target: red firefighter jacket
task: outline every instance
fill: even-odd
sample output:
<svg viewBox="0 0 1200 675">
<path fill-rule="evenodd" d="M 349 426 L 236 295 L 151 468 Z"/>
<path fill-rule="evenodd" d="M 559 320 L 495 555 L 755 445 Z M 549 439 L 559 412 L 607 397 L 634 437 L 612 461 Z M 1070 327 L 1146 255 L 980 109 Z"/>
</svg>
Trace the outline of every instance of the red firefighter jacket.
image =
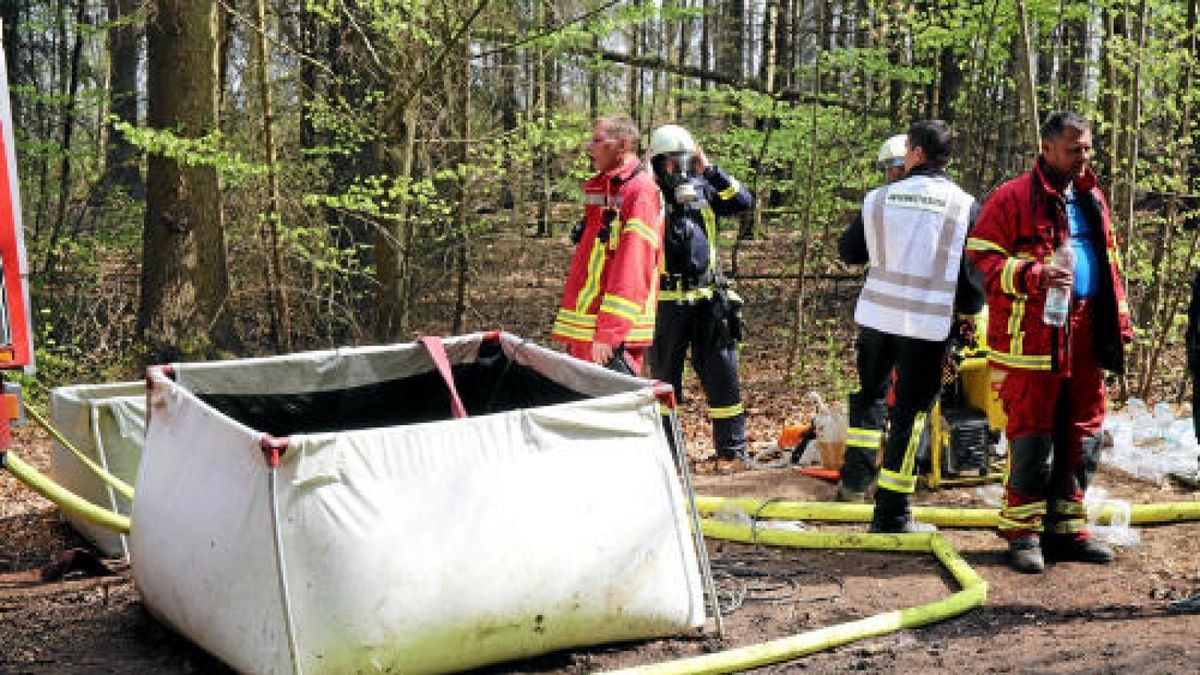
<svg viewBox="0 0 1200 675">
<path fill-rule="evenodd" d="M 615 347 L 624 344 L 631 347 L 648 346 L 653 338 L 663 225 L 661 197 L 652 175 L 642 169 L 636 158 L 630 158 L 621 168 L 605 174 L 597 174 L 583 183 L 585 198 L 584 228 L 571 261 L 560 306 L 552 330 L 553 337 L 559 341 L 583 343 L 600 342 Z"/>
<path fill-rule="evenodd" d="M 968 239 L 967 248 L 973 263 L 983 273 L 989 311 L 987 337 L 991 360 L 1001 367 L 1069 374 L 1068 326 L 1058 327 L 1047 326 L 1042 320 L 1046 291 L 1037 287 L 1042 265 L 1051 262 L 1055 249 L 1070 237 L 1064 196 L 1048 181 L 1040 158 L 1031 171 L 1002 185 L 988 198 Z M 1082 213 L 1092 224 L 1100 223 L 1093 246 L 1097 254 L 1099 289 L 1091 299 L 1094 309 L 1097 361 L 1101 367 L 1118 373 L 1124 370 L 1123 345 L 1131 340 L 1133 335 L 1107 203 L 1090 168 L 1073 182 Z"/>
</svg>

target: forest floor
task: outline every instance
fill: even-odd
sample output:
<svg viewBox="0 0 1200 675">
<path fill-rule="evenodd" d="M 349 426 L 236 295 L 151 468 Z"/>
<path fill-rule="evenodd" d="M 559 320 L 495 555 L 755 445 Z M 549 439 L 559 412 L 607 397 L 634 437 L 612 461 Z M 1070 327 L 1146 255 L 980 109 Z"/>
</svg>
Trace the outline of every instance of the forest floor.
<svg viewBox="0 0 1200 675">
<path fill-rule="evenodd" d="M 864 640 L 756 671 L 773 672 L 813 671 L 1080 673 L 1112 672 L 1195 673 L 1200 662 L 1200 613 L 1174 612 L 1170 602 L 1200 590 L 1200 522 L 1137 528 L 1141 542 L 1121 549 L 1113 565 L 1053 564 L 1040 576 L 1021 575 L 1007 568 L 1003 545 L 992 532 L 975 529 L 943 529 L 946 538 L 989 585 L 985 606 L 940 623 Z M 7 475 L 0 475 L 0 673 L 224 673 L 228 668 L 149 616 L 138 597 L 127 563 L 76 555 L 74 569 L 62 576 L 49 566 L 66 552 L 86 546 L 49 502 L 36 496 Z M 709 549 L 722 596 L 744 594 L 742 605 L 725 616 L 725 636 L 688 637 L 579 649 L 487 669 L 489 673 L 591 672 L 656 662 L 752 644 L 937 600 L 958 589 L 932 555 L 771 548 L 709 541 Z M 743 387 L 753 448 L 765 454 L 785 423 L 806 420 L 812 412 L 809 390 L 831 397 L 852 381 L 853 332 L 848 316 L 858 284 L 843 278 L 813 282 L 807 292 L 807 334 L 821 337 L 799 346 L 794 364 L 787 356 L 795 279 L 770 279 L 755 269 L 778 269 L 780 257 L 795 254 L 795 241 L 781 241 L 747 248 L 739 262 L 751 333 L 742 353 Z M 520 239 L 491 245 L 498 270 L 480 270 L 470 323 L 473 328 L 502 327 L 545 344 L 568 250 L 561 241 Z M 703 397 L 693 381 L 681 411 L 698 494 L 809 501 L 831 499 L 833 486 L 779 465 L 723 475 L 711 471 Z M 1200 495 L 1179 485 L 1150 483 L 1104 466 L 1095 480 L 1113 497 L 1135 503 L 1196 501 Z M 958 488 L 918 492 L 916 504 L 973 507 L 988 506 L 988 490 Z M 48 468 L 51 441 L 42 430 L 29 426 L 16 430 L 14 446 L 32 465 Z M 422 330 L 446 332 L 446 304 L 421 307 Z M 737 567 L 766 575 L 760 584 L 726 572 Z M 866 526 L 807 523 L 805 527 L 861 532 Z"/>
</svg>

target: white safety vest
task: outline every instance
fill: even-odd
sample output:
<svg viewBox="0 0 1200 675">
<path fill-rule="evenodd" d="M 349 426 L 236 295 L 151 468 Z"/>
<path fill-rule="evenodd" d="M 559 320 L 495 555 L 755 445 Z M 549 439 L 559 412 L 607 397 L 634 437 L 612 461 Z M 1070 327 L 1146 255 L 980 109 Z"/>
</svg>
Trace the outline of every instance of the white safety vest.
<svg viewBox="0 0 1200 675">
<path fill-rule="evenodd" d="M 973 198 L 944 176 L 916 175 L 877 189 L 867 194 L 862 209 L 865 237 L 870 258 L 870 268 L 855 311 L 855 321 L 860 325 L 891 334 L 928 340 L 947 339 L 952 321 L 955 295 Z"/>
</svg>

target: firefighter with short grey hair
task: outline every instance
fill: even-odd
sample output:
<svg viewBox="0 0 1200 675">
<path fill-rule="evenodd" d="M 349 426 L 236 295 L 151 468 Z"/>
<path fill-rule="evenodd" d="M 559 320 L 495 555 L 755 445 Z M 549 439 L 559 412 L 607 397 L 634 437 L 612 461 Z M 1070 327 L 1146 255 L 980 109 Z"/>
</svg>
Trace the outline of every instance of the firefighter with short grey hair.
<svg viewBox="0 0 1200 675">
<path fill-rule="evenodd" d="M 629 374 L 640 374 L 645 350 L 653 338 L 656 304 L 655 300 L 662 232 L 660 195 L 652 177 L 643 169 L 637 150 L 639 135 L 636 124 L 626 115 L 610 115 L 595 119 L 587 150 L 597 173 L 583 183 L 585 215 L 571 235 L 575 246 L 564 285 L 562 299 L 552 329 L 552 338 L 565 344 L 573 356 Z"/>
<path fill-rule="evenodd" d="M 998 532 L 1009 544 L 1009 562 L 1018 572 L 1043 572 L 1046 558 L 1105 564 L 1115 559 L 1111 548 L 1090 538 L 1083 497 L 1099 464 L 1106 397 L 1103 370 L 1124 373 L 1124 345 L 1134 338 L 1108 205 L 1090 163 L 1092 147 L 1091 123 L 1071 110 L 1049 113 L 1041 129 L 1042 149 L 1030 170 L 998 187 L 985 205 L 967 246 L 974 264 L 985 276 L 989 314 L 987 339 L 990 363 L 1005 373 L 999 396 L 1007 414 L 1006 433 L 1009 444 Z"/>
<path fill-rule="evenodd" d="M 737 345 L 741 338 L 740 298 L 730 288 L 721 270 L 717 245 L 718 217 L 742 212 L 752 204 L 751 194 L 735 179 L 710 162 L 686 128 L 673 124 L 655 128 L 650 137 L 650 164 L 663 196 L 666 213 L 655 337 L 649 353 L 653 377 L 672 384 L 677 399 L 683 400 L 682 379 L 685 359 L 690 349 L 691 363 L 701 381 L 706 396 L 719 471 L 747 467 L 745 416 L 740 394 Z"/>
</svg>

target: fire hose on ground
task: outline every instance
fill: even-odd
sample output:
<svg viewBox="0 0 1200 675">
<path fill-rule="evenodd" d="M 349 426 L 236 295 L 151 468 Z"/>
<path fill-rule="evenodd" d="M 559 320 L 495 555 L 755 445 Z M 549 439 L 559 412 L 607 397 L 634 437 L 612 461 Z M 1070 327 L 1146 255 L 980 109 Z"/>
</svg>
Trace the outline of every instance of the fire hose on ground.
<svg viewBox="0 0 1200 675">
<path fill-rule="evenodd" d="M 700 523 L 705 536 L 730 541 L 811 549 L 830 549 L 933 553 L 956 581 L 961 589 L 940 600 L 730 650 L 635 668 L 622 672 L 666 674 L 735 672 L 793 659 L 863 639 L 946 620 L 981 606 L 986 601 L 987 583 L 967 564 L 940 533 L 903 535 L 778 530 L 706 519 Z M 696 497 L 698 511 L 709 514 L 725 509 L 739 509 L 758 518 L 860 523 L 871 520 L 872 505 L 823 502 L 793 502 L 754 498 Z M 116 532 L 129 533 L 130 518 L 95 505 L 67 490 L 19 458 L 13 451 L 0 453 L 0 468 L 7 468 L 15 477 L 69 513 Z M 995 528 L 998 510 L 978 508 L 915 507 L 915 519 L 944 527 L 973 528 Z M 1130 524 L 1157 524 L 1200 520 L 1200 501 L 1132 505 Z M 101 468 L 68 443 L 41 415 L 33 417 L 94 473 L 112 486 L 124 485 L 132 499 L 133 489 Z M 1113 516 L 1111 509 L 1103 509 L 1098 520 L 1103 524 Z"/>
</svg>

